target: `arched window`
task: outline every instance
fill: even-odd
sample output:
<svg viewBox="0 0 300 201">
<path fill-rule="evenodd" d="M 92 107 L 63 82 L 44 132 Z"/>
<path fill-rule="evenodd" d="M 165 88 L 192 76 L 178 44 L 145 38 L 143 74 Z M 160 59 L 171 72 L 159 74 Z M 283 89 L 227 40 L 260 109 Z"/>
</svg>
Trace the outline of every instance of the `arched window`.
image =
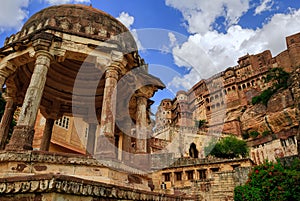
<svg viewBox="0 0 300 201">
<path fill-rule="evenodd" d="M 199 151 L 197 150 L 196 145 L 195 143 L 191 143 L 189 150 L 189 156 L 192 158 L 198 158 Z"/>
</svg>

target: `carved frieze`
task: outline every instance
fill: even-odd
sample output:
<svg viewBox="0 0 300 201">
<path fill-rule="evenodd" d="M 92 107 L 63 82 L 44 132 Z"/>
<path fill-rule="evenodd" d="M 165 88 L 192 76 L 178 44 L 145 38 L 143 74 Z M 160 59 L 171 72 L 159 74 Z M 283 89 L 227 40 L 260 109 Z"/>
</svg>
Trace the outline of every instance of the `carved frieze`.
<svg viewBox="0 0 300 201">
<path fill-rule="evenodd" d="M 68 176 L 47 174 L 47 175 L 30 176 L 26 177 L 20 177 L 5 179 L 0 179 L 0 195 L 8 195 L 13 196 L 14 194 L 35 193 L 56 193 L 69 194 L 83 196 L 90 196 L 100 198 L 109 198 L 113 200 L 125 199 L 128 200 L 134 200 L 153 201 L 160 200 L 171 201 L 179 199 L 184 201 L 185 200 L 193 200 L 192 197 L 177 197 L 173 195 L 161 195 L 157 193 L 135 190 L 128 188 L 111 185 L 106 184 L 98 182 L 93 182 L 73 177 Z"/>
</svg>

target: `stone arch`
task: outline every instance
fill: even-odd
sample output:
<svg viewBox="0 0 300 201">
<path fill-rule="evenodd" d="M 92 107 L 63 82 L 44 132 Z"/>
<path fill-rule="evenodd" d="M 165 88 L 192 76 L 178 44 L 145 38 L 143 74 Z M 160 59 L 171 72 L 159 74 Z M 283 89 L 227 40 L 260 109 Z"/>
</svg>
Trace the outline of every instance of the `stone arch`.
<svg viewBox="0 0 300 201">
<path fill-rule="evenodd" d="M 190 144 L 189 152 L 189 156 L 192 158 L 198 158 L 199 151 L 198 151 L 195 143 L 194 142 Z"/>
</svg>

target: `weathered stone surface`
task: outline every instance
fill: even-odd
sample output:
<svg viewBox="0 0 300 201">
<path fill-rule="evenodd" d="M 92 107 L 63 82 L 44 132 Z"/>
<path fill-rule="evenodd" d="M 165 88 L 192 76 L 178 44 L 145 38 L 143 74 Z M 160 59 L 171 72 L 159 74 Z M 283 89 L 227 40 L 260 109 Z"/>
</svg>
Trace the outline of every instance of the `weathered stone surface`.
<svg viewBox="0 0 300 201">
<path fill-rule="evenodd" d="M 266 108 L 264 105 L 260 104 L 256 105 L 254 105 L 249 107 L 243 114 L 241 117 L 242 129 L 245 131 L 255 131 L 262 132 L 266 130 L 270 130 L 268 128 L 268 126 L 264 118 L 266 114 Z"/>
<path fill-rule="evenodd" d="M 294 104 L 293 96 L 290 90 L 284 90 L 279 93 L 274 94 L 270 100 L 268 101 L 267 110 L 268 113 L 279 112 L 284 110 L 285 108 L 292 107 Z"/>
<path fill-rule="evenodd" d="M 177 200 L 190 201 L 194 200 L 193 197 L 189 196 L 162 195 L 158 193 L 149 192 L 123 187 L 97 182 L 93 182 L 86 180 L 69 176 L 48 174 L 43 175 L 26 177 L 14 177 L 6 179 L 0 179 L 0 190 L 1 200 L 12 201 L 18 199 L 25 200 L 29 199 L 50 201 L 51 200 L 82 200 L 86 201 L 107 200 L 113 201 L 122 200 L 127 200 L 154 201 L 159 200 L 172 201 Z"/>
<path fill-rule="evenodd" d="M 172 193 L 178 195 L 194 195 L 196 200 L 210 200 L 214 201 L 221 200 L 233 200 L 233 191 L 234 187 L 245 183 L 248 177 L 247 175 L 251 169 L 252 161 L 247 159 L 218 160 L 200 159 L 194 159 L 182 158 L 177 161 L 171 166 L 163 169 L 152 174 L 153 182 L 155 186 L 154 191 L 164 193 Z M 165 189 L 160 188 L 162 184 L 165 184 Z M 181 173 L 181 179 L 178 179 L 178 173 Z"/>
<path fill-rule="evenodd" d="M 6 101 L 5 110 L 1 120 L 0 131 L 0 150 L 2 150 L 4 149 L 8 139 L 9 132 L 10 126 L 12 122 L 15 110 L 16 110 L 16 105 L 11 97 L 9 97 L 5 98 Z"/>
</svg>

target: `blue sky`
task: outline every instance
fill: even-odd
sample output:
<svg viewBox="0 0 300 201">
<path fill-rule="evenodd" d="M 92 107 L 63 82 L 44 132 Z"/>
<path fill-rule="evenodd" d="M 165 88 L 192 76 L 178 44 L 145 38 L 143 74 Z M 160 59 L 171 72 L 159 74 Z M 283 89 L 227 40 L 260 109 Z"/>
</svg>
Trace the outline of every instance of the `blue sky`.
<svg viewBox="0 0 300 201">
<path fill-rule="evenodd" d="M 0 10 L 0 41 L 1 47 L 6 37 L 18 31 L 26 20 L 36 12 L 48 6 L 63 3 L 83 3 L 105 11 L 123 22 L 136 36 L 141 45 L 140 53 L 149 65 L 150 72 L 161 78 L 165 82 L 167 89 L 157 94 L 153 99 L 158 100 L 164 97 L 173 97 L 178 89 L 188 89 L 201 79 L 206 78 L 229 67 L 237 64 L 237 59 L 246 54 L 255 54 L 270 48 L 274 57 L 286 48 L 285 43 L 285 37 L 300 31 L 300 0 L 214 0 L 210 1 L 204 0 L 2 0 Z"/>
</svg>

